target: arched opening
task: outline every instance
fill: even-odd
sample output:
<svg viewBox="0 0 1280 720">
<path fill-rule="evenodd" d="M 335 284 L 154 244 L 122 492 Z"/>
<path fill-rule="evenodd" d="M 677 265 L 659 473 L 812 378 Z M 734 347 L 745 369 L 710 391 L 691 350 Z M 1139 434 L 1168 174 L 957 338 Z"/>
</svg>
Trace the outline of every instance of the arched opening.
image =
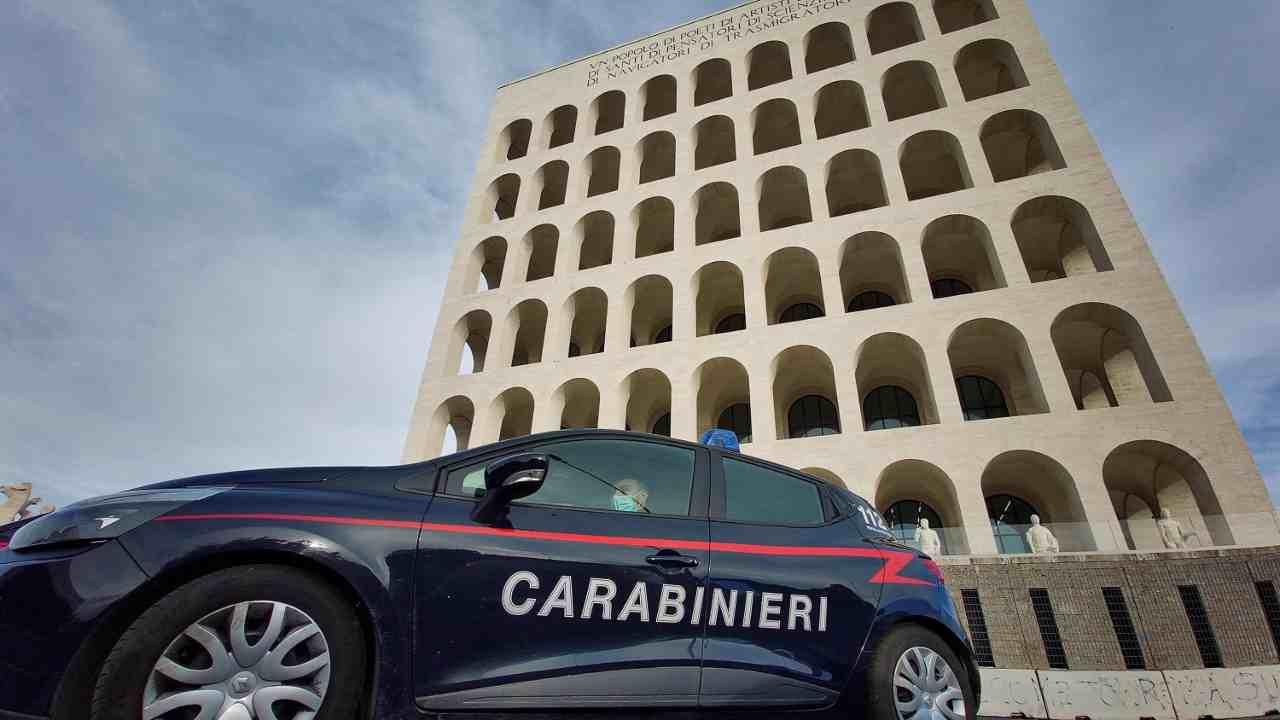
<svg viewBox="0 0 1280 720">
<path fill-rule="evenodd" d="M 981 317 L 962 324 L 952 334 L 947 348 L 953 374 L 957 381 L 957 392 L 966 420 L 980 420 L 998 417 L 1035 414 L 1048 412 L 1048 407 L 1034 362 L 1022 333 L 1006 322 Z"/>
<path fill-rule="evenodd" d="M 752 112 L 754 153 L 758 155 L 800 144 L 801 140 L 796 106 L 793 102 L 784 98 L 777 98 L 761 104 Z"/>
<path fill-rule="evenodd" d="M 526 276 L 526 281 L 535 281 L 553 276 L 556 264 L 556 258 L 558 247 L 559 231 L 554 225 L 544 224 L 535 227 L 527 233 L 524 239 L 525 250 L 528 261 Z"/>
<path fill-rule="evenodd" d="M 734 186 L 725 182 L 717 182 L 706 185 L 697 192 L 694 198 L 695 222 L 695 244 L 700 245 L 740 237 L 741 231 L 738 193 Z"/>
<path fill-rule="evenodd" d="M 560 429 L 581 428 L 598 428 L 600 396 L 595 384 L 584 378 L 576 378 L 565 383 L 553 393 L 551 402 L 559 411 Z"/>
<path fill-rule="evenodd" d="M 443 455 L 468 449 L 470 445 L 470 436 L 475 417 L 474 406 L 471 400 L 464 396 L 458 395 L 445 400 L 433 414 L 428 437 L 441 437 L 440 450 Z"/>
<path fill-rule="evenodd" d="M 636 228 L 635 247 L 635 258 L 641 258 L 656 254 L 672 251 L 674 247 L 674 204 L 666 197 L 653 197 L 641 202 L 633 211 L 632 219 Z"/>
<path fill-rule="evenodd" d="M 831 218 L 886 206 L 888 202 L 879 160 L 870 150 L 845 150 L 834 156 L 827 164 L 826 194 Z"/>
<path fill-rule="evenodd" d="M 625 425 L 627 430 L 671 436 L 671 383 L 665 374 L 655 369 L 643 369 L 630 373 L 623 382 L 624 393 L 627 398 Z"/>
<path fill-rule="evenodd" d="M 919 344 L 910 337 L 897 333 L 880 333 L 864 341 L 855 354 L 855 380 L 862 406 L 864 431 L 880 430 L 936 424 L 939 420 L 929 379 L 927 360 Z"/>
<path fill-rule="evenodd" d="M 781 439 L 793 439 L 837 434 L 841 432 L 833 368 L 830 359 L 823 351 L 811 346 L 795 346 L 780 353 L 773 361 L 773 393 L 777 437 Z"/>
<path fill-rule="evenodd" d="M 500 160 L 514 160 L 525 156 L 528 151 L 533 123 L 527 119 L 519 119 L 508 124 L 501 133 L 498 145 L 500 150 Z"/>
<path fill-rule="evenodd" d="M 639 146 L 639 182 L 644 183 L 673 176 L 675 172 L 675 157 L 676 151 L 674 134 L 664 131 L 660 131 L 651 134 L 642 139 Z"/>
<path fill-rule="evenodd" d="M 541 188 L 538 209 L 541 210 L 561 205 L 566 201 L 569 168 L 567 163 L 563 161 L 552 161 L 541 167 L 536 175 Z"/>
<path fill-rule="evenodd" d="M 806 467 L 801 470 L 801 472 L 816 478 L 827 484 L 844 489 L 848 488 L 841 478 L 833 472 L 824 468 L 814 467 Z"/>
<path fill-rule="evenodd" d="M 878 232 L 863 232 L 846 240 L 841 256 L 840 276 L 843 301 L 847 312 L 855 312 L 911 302 L 898 243 L 889 235 Z"/>
<path fill-rule="evenodd" d="M 746 379 L 746 367 L 730 357 L 715 357 L 698 366 L 694 373 L 694 387 L 698 389 L 698 438 L 711 428 L 719 428 L 733 431 L 741 443 L 751 442 L 751 392 Z"/>
<path fill-rule="evenodd" d="M 499 221 L 509 219 L 514 216 L 519 195 L 521 182 L 519 176 L 512 173 L 503 175 L 492 182 L 486 192 L 481 218 L 481 222 Z"/>
<path fill-rule="evenodd" d="M 616 147 L 607 146 L 594 150 L 586 159 L 586 164 L 589 177 L 587 192 L 587 196 L 591 197 L 616 191 L 619 187 L 620 152 Z"/>
<path fill-rule="evenodd" d="M 1006 287 L 989 231 L 981 221 L 967 215 L 951 215 L 933 221 L 926 227 L 922 245 L 922 252 L 935 299 Z"/>
<path fill-rule="evenodd" d="M 565 304 L 565 313 L 572 318 L 567 357 L 574 357 L 599 353 L 605 350 L 605 333 L 607 325 L 608 302 L 607 297 L 603 290 L 593 287 L 580 289 L 571 295 Z"/>
<path fill-rule="evenodd" d="M 817 259 L 812 252 L 803 248 L 791 247 L 777 250 L 766 259 L 764 267 L 766 304 L 770 325 L 820 317 L 824 315 L 822 284 Z"/>
<path fill-rule="evenodd" d="M 931 64 L 923 61 L 907 61 L 894 66 L 886 71 L 882 80 L 883 98 L 888 119 L 892 121 L 943 108 L 947 105 L 935 70 Z"/>
<path fill-rule="evenodd" d="M 535 299 L 529 299 L 518 304 L 508 315 L 508 327 L 514 327 L 511 364 L 514 367 L 541 362 L 548 312 L 544 303 Z"/>
<path fill-rule="evenodd" d="M 1013 216 L 1012 229 L 1032 283 L 1096 272 L 1113 270 L 1113 266 L 1087 210 L 1076 201 L 1056 196 L 1045 196 L 1028 201 L 1020 206 Z"/>
<path fill-rule="evenodd" d="M 614 90 L 602 94 L 592 103 L 594 118 L 595 135 L 599 135 L 622 128 L 624 124 L 626 99 L 622 91 Z"/>
<path fill-rule="evenodd" d="M 1173 549 L 1233 545 L 1234 540 L 1211 482 L 1202 465 L 1190 454 L 1172 445 L 1160 441 L 1142 440 L 1122 444 L 1109 454 L 1103 465 L 1103 479 L 1114 506 L 1129 548 L 1133 550 Z M 1171 517 L 1158 524 L 1166 510 Z"/>
<path fill-rule="evenodd" d="M 932 197 L 973 187 L 972 180 L 961 147 L 954 136 L 944 131 L 924 131 L 909 138 L 900 149 L 900 165 L 909 201 Z"/>
<path fill-rule="evenodd" d="M 695 170 L 729 162 L 736 160 L 736 144 L 734 124 L 730 118 L 722 115 L 716 115 L 704 119 L 695 126 L 695 145 L 694 162 Z"/>
<path fill-rule="evenodd" d="M 934 10 L 941 32 L 945 34 L 993 20 L 998 16 L 990 0 L 934 0 Z"/>
<path fill-rule="evenodd" d="M 492 327 L 492 319 L 489 313 L 483 310 L 473 310 L 462 317 L 455 325 L 450 344 L 451 348 L 450 355 L 453 360 L 451 364 L 460 375 L 479 373 L 483 371 Z"/>
<path fill-rule="evenodd" d="M 672 320 L 673 296 L 672 285 L 667 278 L 657 275 L 648 275 L 637 280 L 627 290 L 626 305 L 630 313 L 630 343 L 632 347 L 667 342 L 672 339 Z"/>
<path fill-rule="evenodd" d="M 696 336 L 702 336 L 745 329 L 744 291 L 742 273 L 736 265 L 724 260 L 704 265 L 694 276 L 693 294 L 695 298 Z"/>
<path fill-rule="evenodd" d="M 750 406 L 750 396 L 747 372 L 740 362 L 731 358 L 721 357 L 707 360 L 694 372 L 693 385 L 697 394 L 697 425 L 699 438 L 707 430 L 714 428 L 727 429 L 736 432 L 740 443 L 750 443 L 753 439 Z"/>
<path fill-rule="evenodd" d="M 1171 392 L 1141 327 L 1132 315 L 1114 306 L 1100 303 L 1085 303 L 1066 308 L 1052 323 L 1051 334 L 1058 356 L 1078 409 L 1172 401 Z"/>
<path fill-rule="evenodd" d="M 830 22 L 818 26 L 809 31 L 805 37 L 805 64 L 807 73 L 813 73 L 843 64 L 851 62 L 855 59 L 851 35 L 848 25 L 840 22 Z"/>
<path fill-rule="evenodd" d="M 595 211 L 583 217 L 578 223 L 575 230 L 579 243 L 579 271 L 610 264 L 612 260 L 615 223 L 611 213 L 604 211 Z"/>
<path fill-rule="evenodd" d="M 1023 110 L 1010 110 L 996 115 L 986 121 L 981 129 L 981 141 L 995 181 L 1000 182 L 1065 168 L 1066 164 L 1047 122 L 1042 116 L 1034 112 Z"/>
<path fill-rule="evenodd" d="M 933 464 L 917 459 L 904 459 L 891 464 L 882 471 L 876 483 L 875 505 L 881 512 L 895 537 L 901 542 L 921 550 L 922 542 L 919 538 L 922 519 L 928 521 L 928 529 L 937 532 L 942 555 L 964 555 L 969 553 L 959 504 L 954 484 L 946 473 Z"/>
<path fill-rule="evenodd" d="M 1025 536 L 1031 525 L 1031 515 L 1038 515 L 1041 522 L 1055 537 L 1062 552 L 1086 552 L 1096 550 L 1096 545 L 1073 479 L 1061 464 L 1045 455 L 1033 451 L 1015 450 L 1001 453 L 989 463 L 983 473 L 981 484 L 998 552 L 1002 554 L 1020 554 L 1032 551 Z"/>
<path fill-rule="evenodd" d="M 494 400 L 493 407 L 493 415 L 502 418 L 499 428 L 499 441 L 531 435 L 534 405 L 533 395 L 526 389 L 522 387 L 514 387 L 505 391 Z"/>
<path fill-rule="evenodd" d="M 503 237 L 493 236 L 483 241 L 473 250 L 471 259 L 466 287 L 471 291 L 496 289 L 500 286 L 506 258 L 507 244 Z"/>
<path fill-rule="evenodd" d="M 800 169 L 789 166 L 781 166 L 770 170 L 763 174 L 757 183 L 759 223 L 761 231 L 766 231 L 784 228 L 813 221 L 806 176 Z"/>
<path fill-rule="evenodd" d="M 1028 81 L 1013 47 L 1006 41 L 994 39 L 985 39 L 966 45 L 956 56 L 955 68 L 965 99 L 969 101 L 1028 86 Z"/>
<path fill-rule="evenodd" d="M 821 139 L 869 127 L 870 122 L 863 90 L 858 83 L 846 79 L 827 84 L 817 92 L 815 106 L 815 126 L 817 137 Z"/>
<path fill-rule="evenodd" d="M 698 106 L 729 97 L 733 94 L 731 65 L 728 60 L 718 58 L 705 61 L 696 67 L 693 74 L 695 87 L 694 105 Z"/>
<path fill-rule="evenodd" d="M 749 52 L 748 59 L 749 66 L 748 79 L 748 90 L 754 90 L 791 79 L 792 75 L 789 50 L 785 43 L 778 41 L 769 41 L 758 45 Z"/>
<path fill-rule="evenodd" d="M 924 37 L 915 8 L 909 2 L 894 2 L 878 7 L 870 13 L 867 20 L 867 34 L 871 52 L 877 54 L 922 41 Z"/>
<path fill-rule="evenodd" d="M 674 113 L 677 106 L 677 88 L 676 79 L 670 75 L 662 75 L 653 78 L 646 82 L 642 88 L 643 106 L 643 120 L 646 121 Z"/>
<path fill-rule="evenodd" d="M 549 115 L 545 124 L 549 131 L 547 137 L 547 148 L 551 149 L 572 143 L 575 137 L 578 112 L 576 106 L 566 105 L 553 110 Z"/>
</svg>

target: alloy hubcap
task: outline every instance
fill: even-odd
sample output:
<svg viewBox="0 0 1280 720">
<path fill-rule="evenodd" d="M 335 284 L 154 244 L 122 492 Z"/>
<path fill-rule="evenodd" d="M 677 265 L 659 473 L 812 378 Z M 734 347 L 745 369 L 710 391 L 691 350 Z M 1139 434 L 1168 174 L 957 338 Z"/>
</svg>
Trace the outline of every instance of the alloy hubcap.
<svg viewBox="0 0 1280 720">
<path fill-rule="evenodd" d="M 319 626 L 306 613 L 288 604 L 268 601 L 250 601 L 222 608 L 197 621 L 172 640 L 152 669 L 143 696 L 142 720 L 313 720 L 322 705 L 329 683 L 331 663 L 327 642 Z"/>
<path fill-rule="evenodd" d="M 927 647 L 917 646 L 906 650 L 896 664 L 893 679 L 897 716 L 901 720 L 965 720 L 966 716 L 962 689 L 956 676 L 943 657 Z"/>
</svg>

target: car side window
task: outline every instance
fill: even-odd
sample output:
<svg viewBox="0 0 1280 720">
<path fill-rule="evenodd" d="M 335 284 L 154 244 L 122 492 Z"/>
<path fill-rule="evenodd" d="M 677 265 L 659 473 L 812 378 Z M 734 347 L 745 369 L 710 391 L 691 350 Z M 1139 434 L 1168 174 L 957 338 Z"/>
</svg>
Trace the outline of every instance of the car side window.
<svg viewBox="0 0 1280 720">
<path fill-rule="evenodd" d="M 536 447 L 528 450 L 554 456 L 542 486 L 538 491 L 516 503 L 660 515 L 689 515 L 694 479 L 695 455 L 693 450 L 656 443 L 609 439 L 565 441 Z M 447 475 L 446 494 L 470 498 L 482 497 L 485 488 L 484 475 L 486 464 L 478 464 L 453 470 Z"/>
<path fill-rule="evenodd" d="M 777 472 L 754 464 L 727 457 L 722 457 L 725 491 L 725 518 L 731 521 L 781 525 L 820 525 L 825 519 L 819 488 L 815 484 L 787 474 Z"/>
</svg>

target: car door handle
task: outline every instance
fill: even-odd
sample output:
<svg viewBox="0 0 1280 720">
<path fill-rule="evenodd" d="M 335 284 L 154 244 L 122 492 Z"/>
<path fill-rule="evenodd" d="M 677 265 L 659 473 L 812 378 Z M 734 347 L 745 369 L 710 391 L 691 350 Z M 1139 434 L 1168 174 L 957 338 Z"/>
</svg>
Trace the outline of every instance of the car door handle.
<svg viewBox="0 0 1280 720">
<path fill-rule="evenodd" d="M 697 558 L 672 552 L 661 552 L 658 554 L 646 557 L 646 561 L 651 564 L 669 567 L 695 567 L 700 564 Z"/>
</svg>

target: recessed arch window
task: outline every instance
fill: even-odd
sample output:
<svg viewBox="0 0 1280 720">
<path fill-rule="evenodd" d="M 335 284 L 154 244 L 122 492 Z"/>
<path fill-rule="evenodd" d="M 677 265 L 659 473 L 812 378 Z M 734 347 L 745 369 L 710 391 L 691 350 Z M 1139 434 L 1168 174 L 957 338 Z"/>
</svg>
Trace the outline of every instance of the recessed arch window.
<svg viewBox="0 0 1280 720">
<path fill-rule="evenodd" d="M 659 330 L 654 337 L 654 344 L 670 342 L 673 336 L 673 329 L 671 325 L 667 325 Z"/>
<path fill-rule="evenodd" d="M 714 330 L 714 334 L 726 333 L 746 329 L 746 322 L 745 313 L 737 312 L 729 315 L 720 320 L 716 325 Z"/>
<path fill-rule="evenodd" d="M 1030 516 L 1040 514 L 1030 503 L 1016 496 L 1005 494 L 999 494 L 986 497 L 987 510 L 998 552 L 1002 554 L 1028 554 L 1030 550 L 1025 538 L 1025 532 L 1031 523 Z"/>
<path fill-rule="evenodd" d="M 847 312 L 853 312 L 892 306 L 896 304 L 894 298 L 890 295 L 884 292 L 872 290 L 868 290 L 860 293 L 849 300 L 847 308 Z"/>
<path fill-rule="evenodd" d="M 973 288 L 963 281 L 955 278 L 940 278 L 935 280 L 931 281 L 930 285 L 934 299 L 941 299 L 961 295 L 970 294 L 974 292 Z"/>
<path fill-rule="evenodd" d="M 922 501 L 914 500 L 901 500 L 894 503 L 884 511 L 883 515 L 893 535 L 902 543 L 914 545 L 916 529 L 920 526 L 921 519 L 929 521 L 931 529 L 937 530 L 943 526 L 941 516 L 930 506 Z M 942 553 L 945 554 L 945 546 Z"/>
<path fill-rule="evenodd" d="M 651 429 L 652 434 L 670 437 L 671 433 L 671 415 L 667 413 L 656 419 Z"/>
<path fill-rule="evenodd" d="M 919 426 L 921 422 L 918 406 L 915 399 L 910 392 L 898 386 L 886 385 L 877 388 L 868 393 L 863 404 L 864 428 L 869 431 L 874 430 Z"/>
<path fill-rule="evenodd" d="M 970 375 L 956 379 L 957 388 L 965 420 L 978 420 L 1008 417 L 1010 413 L 1003 393 L 996 383 L 982 376 Z"/>
<path fill-rule="evenodd" d="M 802 302 L 793 304 L 786 308 L 781 314 L 779 318 L 780 323 L 792 322 L 822 317 L 823 313 L 822 309 L 816 304 L 808 302 Z"/>
<path fill-rule="evenodd" d="M 717 422 L 717 428 L 733 431 L 737 436 L 740 443 L 749 443 L 752 439 L 752 426 L 750 408 L 749 403 L 736 403 L 722 410 Z"/>
<path fill-rule="evenodd" d="M 806 395 L 795 401 L 788 412 L 788 438 L 816 437 L 841 433 L 837 408 L 833 402 L 819 395 Z"/>
</svg>

